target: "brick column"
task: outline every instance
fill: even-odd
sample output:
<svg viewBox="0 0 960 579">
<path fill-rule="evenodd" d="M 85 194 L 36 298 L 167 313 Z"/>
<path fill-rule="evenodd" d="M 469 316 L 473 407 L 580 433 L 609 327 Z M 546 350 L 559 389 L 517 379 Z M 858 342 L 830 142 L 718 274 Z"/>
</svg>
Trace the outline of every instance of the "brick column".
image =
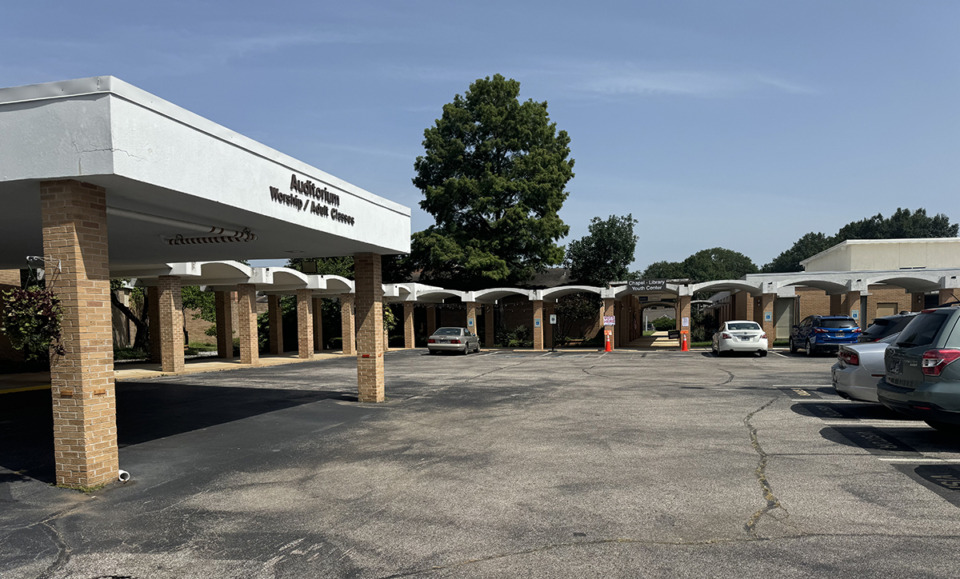
<svg viewBox="0 0 960 579">
<path fill-rule="evenodd" d="M 733 319 L 738 320 L 755 321 L 754 312 L 754 300 L 752 295 L 748 292 L 741 290 L 734 295 L 734 308 Z"/>
<path fill-rule="evenodd" d="M 776 298 L 776 294 L 770 294 L 764 293 L 761 297 L 761 319 L 759 322 L 768 339 L 768 345 L 772 348 L 776 335 L 776 324 L 774 318 L 774 307 Z M 770 315 L 770 321 L 766 320 L 768 312 Z"/>
<path fill-rule="evenodd" d="M 341 309 L 342 347 L 343 354 L 348 355 L 352 355 L 356 354 L 355 338 L 354 302 L 354 294 L 344 294 L 340 296 Z"/>
<path fill-rule="evenodd" d="M 314 345 L 313 340 L 314 336 L 313 305 L 312 292 L 308 289 L 300 289 L 296 290 L 297 306 L 298 332 L 298 354 L 300 359 L 307 359 L 311 358 L 314 350 Z"/>
<path fill-rule="evenodd" d="M 234 358 L 233 339 L 233 311 L 234 299 L 233 292 L 229 291 L 215 291 L 215 297 L 216 319 L 217 343 L 218 355 L 221 358 L 231 360 Z"/>
<path fill-rule="evenodd" d="M 852 316 L 852 311 L 860 309 L 860 291 L 846 292 L 842 294 L 835 294 L 830 296 L 831 307 L 830 305 L 831 315 L 848 316 Z M 858 321 L 862 321 L 862 316 L 858 315 Z"/>
<path fill-rule="evenodd" d="M 356 315 L 358 328 L 357 342 L 358 388 L 360 402 L 381 402 L 385 399 L 384 376 L 384 343 L 381 271 L 381 256 L 373 253 L 355 254 L 355 269 Z"/>
<path fill-rule="evenodd" d="M 324 348 L 323 340 L 322 319 L 322 298 L 313 298 L 314 328 L 313 327 L 314 337 L 314 350 L 317 352 L 322 352 Z"/>
<path fill-rule="evenodd" d="M 51 354 L 51 383 L 56 481 L 58 485 L 77 487 L 95 487 L 116 479 L 119 471 L 118 461 L 110 288 L 105 190 L 99 187 L 74 181 L 51 181 L 40 184 L 42 235 L 48 286 L 58 297 L 62 308 L 61 341 L 64 355 Z"/>
<path fill-rule="evenodd" d="M 252 284 L 239 284 L 237 288 L 238 301 L 237 306 L 238 331 L 240 355 L 242 364 L 255 365 L 259 364 L 259 354 L 256 301 L 256 286 Z"/>
<path fill-rule="evenodd" d="M 687 331 L 687 339 L 690 340 L 690 332 L 691 328 L 689 324 L 689 320 L 691 313 L 691 296 L 678 296 L 677 305 L 677 310 L 676 327 L 681 333 L 680 341 L 678 339 L 678 345 L 680 345 L 683 338 L 683 332 Z M 688 325 L 684 326 L 683 324 L 684 318 L 687 318 Z"/>
<path fill-rule="evenodd" d="M 284 350 L 283 337 L 282 314 L 279 295 L 268 295 L 269 343 L 269 352 L 274 355 L 278 355 L 282 354 Z"/>
<path fill-rule="evenodd" d="M 410 349 L 415 348 L 415 333 L 414 318 L 415 302 L 403 302 L 403 308 L 404 340 L 404 347 Z"/>
<path fill-rule="evenodd" d="M 427 334 L 432 335 L 436 331 L 437 327 L 437 309 L 435 305 L 431 304 L 427 304 L 426 308 L 427 324 Z"/>
<path fill-rule="evenodd" d="M 845 315 L 842 313 L 843 299 L 843 294 L 829 294 L 830 306 L 830 315 Z"/>
<path fill-rule="evenodd" d="M 532 322 L 533 334 L 533 349 L 536 351 L 541 351 L 544 349 L 543 332 L 543 300 L 533 300 L 533 318 Z"/>
<path fill-rule="evenodd" d="M 601 316 L 600 323 L 602 331 L 601 336 L 604 346 L 606 341 L 605 332 L 608 330 L 613 330 L 613 327 L 603 325 L 603 317 L 608 316 L 615 316 L 615 304 L 616 302 L 614 298 L 603 298 L 603 306 L 600 315 Z M 615 347 L 615 343 L 611 339 L 611 348 Z"/>
<path fill-rule="evenodd" d="M 543 323 L 544 333 L 544 348 L 552 348 L 554 343 L 553 340 L 553 326 L 550 322 L 550 315 L 554 313 L 556 305 L 555 303 L 547 303 L 545 307 Z"/>
<path fill-rule="evenodd" d="M 474 335 L 479 335 L 476 309 L 476 302 L 465 302 L 466 310 L 466 326 Z"/>
<path fill-rule="evenodd" d="M 938 303 L 942 305 L 950 302 L 954 302 L 960 300 L 960 289 L 956 288 L 949 288 L 945 289 L 939 289 L 939 299 Z"/>
<path fill-rule="evenodd" d="M 629 300 L 631 296 L 626 296 L 618 302 L 618 312 L 619 310 L 617 328 L 617 346 L 621 346 L 629 343 L 630 316 L 629 305 Z"/>
<path fill-rule="evenodd" d="M 162 359 L 161 352 L 160 322 L 159 297 L 159 288 L 150 285 L 147 289 L 148 313 L 148 327 L 150 347 L 150 361 L 156 363 L 161 363 Z"/>
<path fill-rule="evenodd" d="M 182 372 L 184 368 L 184 341 L 183 314 L 181 296 L 181 284 L 179 276 L 160 276 L 158 280 L 159 302 L 159 326 L 161 361 L 161 367 L 163 372 Z"/>
<path fill-rule="evenodd" d="M 484 347 L 491 348 L 494 346 L 495 340 L 495 304 L 485 304 L 484 308 L 485 338 Z"/>
</svg>

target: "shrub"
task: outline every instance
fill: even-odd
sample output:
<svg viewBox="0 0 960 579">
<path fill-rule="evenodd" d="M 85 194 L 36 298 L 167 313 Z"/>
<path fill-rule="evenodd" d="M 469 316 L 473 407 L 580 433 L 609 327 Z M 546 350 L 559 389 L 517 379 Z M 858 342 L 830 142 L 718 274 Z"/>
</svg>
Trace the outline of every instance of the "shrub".
<svg viewBox="0 0 960 579">
<path fill-rule="evenodd" d="M 31 286 L 25 289 L 17 288 L 2 293 L 3 311 L 1 329 L 9 338 L 14 348 L 23 351 L 26 361 L 47 361 L 51 352 L 58 355 L 64 355 L 60 331 L 62 312 L 60 303 L 51 290 L 37 286 Z"/>
</svg>

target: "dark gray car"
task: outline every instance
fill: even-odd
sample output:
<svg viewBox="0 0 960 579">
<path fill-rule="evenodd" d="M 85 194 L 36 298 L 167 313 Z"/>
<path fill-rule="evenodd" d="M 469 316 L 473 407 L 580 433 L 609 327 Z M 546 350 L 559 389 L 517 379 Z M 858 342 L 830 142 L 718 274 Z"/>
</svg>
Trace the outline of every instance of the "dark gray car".
<svg viewBox="0 0 960 579">
<path fill-rule="evenodd" d="M 877 389 L 879 401 L 890 409 L 924 420 L 936 429 L 960 432 L 960 362 L 960 308 L 947 306 L 922 311 L 902 331 L 896 341 L 886 349 L 884 358 L 885 374 L 878 384 Z"/>
<path fill-rule="evenodd" d="M 480 345 L 478 336 L 474 335 L 467 327 L 440 327 L 428 338 L 427 345 L 430 354 L 436 354 L 443 351 L 451 351 L 466 354 L 480 351 Z"/>
</svg>

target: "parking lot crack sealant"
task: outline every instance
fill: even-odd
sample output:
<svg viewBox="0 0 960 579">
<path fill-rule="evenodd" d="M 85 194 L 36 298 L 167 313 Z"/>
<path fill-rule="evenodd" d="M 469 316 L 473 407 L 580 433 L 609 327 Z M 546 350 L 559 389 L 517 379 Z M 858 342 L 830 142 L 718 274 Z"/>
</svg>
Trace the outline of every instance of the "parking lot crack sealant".
<svg viewBox="0 0 960 579">
<path fill-rule="evenodd" d="M 761 539 L 757 526 L 763 517 L 767 516 L 782 524 L 788 524 L 789 513 L 780 502 L 773 491 L 766 475 L 766 469 L 768 458 L 759 441 L 757 429 L 751 422 L 753 417 L 773 404 L 779 398 L 774 398 L 749 414 L 742 420 L 748 430 L 752 447 L 760 457 L 754 474 L 761 489 L 763 499 L 766 503 L 764 507 L 754 513 L 744 526 L 745 531 L 755 539 Z"/>
</svg>

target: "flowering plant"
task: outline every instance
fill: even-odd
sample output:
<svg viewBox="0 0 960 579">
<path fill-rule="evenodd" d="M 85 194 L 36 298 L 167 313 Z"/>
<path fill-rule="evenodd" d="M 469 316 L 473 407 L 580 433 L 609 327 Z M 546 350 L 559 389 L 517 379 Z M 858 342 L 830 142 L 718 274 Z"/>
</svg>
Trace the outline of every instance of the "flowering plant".
<svg viewBox="0 0 960 579">
<path fill-rule="evenodd" d="M 61 304 L 51 290 L 37 286 L 31 286 L 25 289 L 15 288 L 2 293 L 2 316 L 0 316 L 0 331 L 6 334 L 15 348 L 24 352 L 26 360 L 46 360 L 51 353 L 62 355 L 64 350 L 60 340 L 62 313 Z"/>
</svg>

